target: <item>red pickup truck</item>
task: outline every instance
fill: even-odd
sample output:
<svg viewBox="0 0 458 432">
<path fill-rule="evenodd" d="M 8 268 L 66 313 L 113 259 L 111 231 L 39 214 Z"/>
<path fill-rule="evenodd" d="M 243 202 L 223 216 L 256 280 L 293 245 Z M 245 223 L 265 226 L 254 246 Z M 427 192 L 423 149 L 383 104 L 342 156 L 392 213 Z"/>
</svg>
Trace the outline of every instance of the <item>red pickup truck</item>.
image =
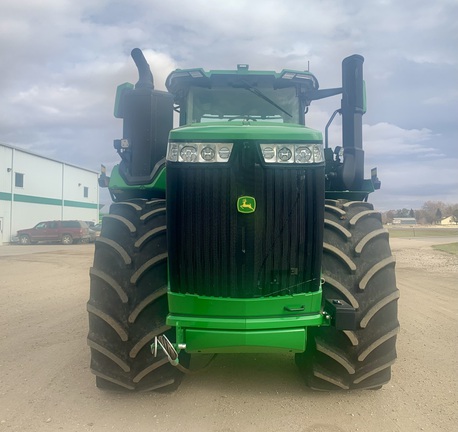
<svg viewBox="0 0 458 432">
<path fill-rule="evenodd" d="M 44 242 L 60 242 L 68 245 L 77 242 L 89 242 L 91 238 L 88 226 L 85 222 L 77 220 L 67 220 L 63 221 L 46 221 L 38 223 L 35 227 L 28 229 L 18 230 L 17 235 L 19 239 L 19 243 L 24 245 L 43 241 Z"/>
</svg>

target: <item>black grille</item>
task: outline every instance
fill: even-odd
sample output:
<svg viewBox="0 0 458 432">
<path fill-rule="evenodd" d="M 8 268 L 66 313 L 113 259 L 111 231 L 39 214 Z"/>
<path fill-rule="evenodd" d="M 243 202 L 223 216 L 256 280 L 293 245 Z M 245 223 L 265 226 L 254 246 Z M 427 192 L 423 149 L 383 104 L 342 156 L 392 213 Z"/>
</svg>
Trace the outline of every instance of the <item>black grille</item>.
<svg viewBox="0 0 458 432">
<path fill-rule="evenodd" d="M 310 167 L 299 169 L 293 167 L 261 166 L 256 148 L 245 144 L 232 155 L 230 164 L 207 165 L 201 164 L 188 165 L 181 163 L 169 164 L 167 168 L 167 200 L 170 285 L 173 292 L 225 297 L 250 298 L 254 297 L 291 294 L 319 290 L 322 244 L 324 197 L 324 167 Z M 256 212 L 243 215 L 237 211 L 237 198 L 246 195 L 256 198 Z"/>
</svg>

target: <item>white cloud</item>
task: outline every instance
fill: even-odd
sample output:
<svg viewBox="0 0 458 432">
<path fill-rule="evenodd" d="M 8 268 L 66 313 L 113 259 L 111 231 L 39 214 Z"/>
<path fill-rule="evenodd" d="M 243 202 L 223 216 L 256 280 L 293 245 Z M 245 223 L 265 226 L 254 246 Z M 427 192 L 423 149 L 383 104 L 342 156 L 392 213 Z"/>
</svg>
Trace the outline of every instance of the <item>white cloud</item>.
<svg viewBox="0 0 458 432">
<path fill-rule="evenodd" d="M 311 3 L 294 0 L 252 0 L 249 5 L 244 0 L 228 0 L 224 2 L 163 0 L 23 0 L 3 3 L 0 18 L 0 61 L 2 68 L 0 79 L 0 141 L 29 146 L 30 150 L 93 168 L 101 162 L 111 163 L 118 158 L 110 143 L 120 135 L 121 121 L 112 118 L 115 87 L 126 81 L 137 82 L 137 71 L 128 53 L 137 46 L 143 49 L 155 77 L 156 88 L 163 90 L 166 77 L 176 67 L 233 68 L 238 63 L 249 63 L 251 69 L 280 70 L 286 68 L 306 70 L 308 61 L 322 88 L 341 86 L 340 62 L 346 56 L 356 52 L 365 55 L 365 72 L 369 101 L 373 104 L 365 117 L 364 136 L 367 165 L 378 164 L 383 184 L 388 188 L 392 178 L 409 185 L 412 196 L 426 190 L 432 195 L 443 193 L 455 162 L 457 125 L 450 113 L 458 98 L 456 91 L 458 31 L 458 3 L 453 0 L 364 1 L 344 2 L 332 0 Z M 314 101 L 307 117 L 310 126 L 323 131 L 332 111 L 339 107 L 340 96 L 324 101 Z M 329 131 L 331 146 L 340 145 L 340 121 L 338 116 Z M 431 177 L 436 191 L 426 188 L 424 178 Z M 385 189 L 378 196 L 385 197 Z"/>
<path fill-rule="evenodd" d="M 370 168 L 374 166 L 378 167 L 378 175 L 382 182 L 382 189 L 371 196 L 372 201 L 382 210 L 401 208 L 420 208 L 423 203 L 433 197 L 437 200 L 452 203 L 458 202 L 458 176 L 456 175 L 458 163 L 458 157 L 447 157 L 434 145 L 438 135 L 427 129 L 404 129 L 388 123 L 380 123 L 375 125 L 364 125 L 363 130 L 366 165 L 366 176 L 370 177 Z"/>
<path fill-rule="evenodd" d="M 424 202 L 432 199 L 452 204 L 458 203 L 458 179 L 457 175 L 458 158 L 432 159 L 420 161 L 413 161 L 406 158 L 395 163 L 386 163 L 378 164 L 378 175 L 382 182 L 382 188 L 371 195 L 371 201 L 375 203 L 380 210 L 385 210 L 403 208 L 420 208 Z"/>
<path fill-rule="evenodd" d="M 458 91 L 454 89 L 450 89 L 450 91 L 446 94 L 442 94 L 439 96 L 434 96 L 423 101 L 423 104 L 428 105 L 444 105 L 454 103 L 455 105 L 458 104 Z"/>
<path fill-rule="evenodd" d="M 435 135 L 431 130 L 425 128 L 408 130 L 392 124 L 386 123 L 379 123 L 374 125 L 363 125 L 363 133 L 365 146 L 365 150 L 373 157 L 382 156 L 386 158 L 397 158 L 401 156 L 411 156 L 411 157 L 424 155 L 438 157 L 445 156 L 432 145 L 434 141 Z"/>
</svg>

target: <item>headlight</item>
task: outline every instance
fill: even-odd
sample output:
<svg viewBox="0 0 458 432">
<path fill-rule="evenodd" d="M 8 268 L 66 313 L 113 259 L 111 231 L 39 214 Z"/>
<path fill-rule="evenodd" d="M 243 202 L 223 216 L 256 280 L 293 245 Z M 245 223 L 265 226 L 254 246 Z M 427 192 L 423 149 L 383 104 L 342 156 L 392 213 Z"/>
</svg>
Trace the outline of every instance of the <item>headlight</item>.
<svg viewBox="0 0 458 432">
<path fill-rule="evenodd" d="M 181 159 L 185 162 L 195 162 L 197 158 L 197 150 L 198 149 L 193 146 L 185 146 L 180 149 L 180 150 L 179 154 Z"/>
<path fill-rule="evenodd" d="M 167 152 L 167 160 L 174 162 L 209 163 L 227 162 L 229 160 L 233 147 L 233 143 L 207 143 L 185 142 L 169 142 Z"/>
<path fill-rule="evenodd" d="M 231 152 L 232 148 L 232 144 L 228 144 L 230 145 L 224 146 L 219 148 L 218 151 L 219 158 L 223 161 L 225 161 L 229 159 Z"/>
<path fill-rule="evenodd" d="M 283 163 L 308 164 L 320 163 L 324 162 L 324 153 L 322 144 L 260 144 L 262 156 L 266 163 L 278 163 L 285 164 Z"/>
<path fill-rule="evenodd" d="M 269 161 L 275 161 L 275 159 L 274 159 L 276 155 L 275 148 L 270 146 L 261 146 L 262 152 L 263 157 L 266 162 Z"/>
<path fill-rule="evenodd" d="M 287 147 L 282 147 L 278 152 L 278 159 L 282 162 L 293 162 L 292 157 L 292 151 Z"/>
<path fill-rule="evenodd" d="M 313 157 L 313 162 L 317 163 L 322 162 L 324 161 L 324 157 L 323 146 L 321 145 L 316 145 L 316 144 L 312 146 L 313 150 L 312 149 Z"/>
<path fill-rule="evenodd" d="M 215 151 L 213 147 L 211 146 L 206 146 L 201 150 L 200 154 L 203 160 L 207 161 L 205 162 L 210 162 L 214 160 L 215 158 Z"/>
<path fill-rule="evenodd" d="M 312 158 L 312 152 L 309 147 L 306 146 L 296 147 L 295 158 L 296 163 L 310 163 L 310 159 Z"/>
</svg>

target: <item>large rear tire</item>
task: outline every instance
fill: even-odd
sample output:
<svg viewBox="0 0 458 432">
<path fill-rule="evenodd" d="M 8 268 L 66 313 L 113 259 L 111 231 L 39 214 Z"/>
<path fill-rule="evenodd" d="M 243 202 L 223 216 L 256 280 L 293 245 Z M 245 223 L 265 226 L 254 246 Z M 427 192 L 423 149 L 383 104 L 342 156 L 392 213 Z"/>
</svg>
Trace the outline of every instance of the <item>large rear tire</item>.
<svg viewBox="0 0 458 432">
<path fill-rule="evenodd" d="M 302 372 L 309 387 L 319 390 L 377 389 L 388 382 L 391 376 L 391 366 L 396 358 L 396 336 L 399 330 L 397 314 L 397 301 L 399 297 L 399 291 L 396 287 L 394 266 L 395 262 L 390 250 L 388 233 L 382 226 L 380 213 L 374 211 L 372 205 L 364 202 L 351 202 L 327 200 L 325 210 L 324 242 L 323 253 L 323 298 L 342 299 L 349 303 L 356 309 L 357 329 L 341 331 L 331 327 L 310 328 L 308 333 L 307 352 L 296 355 L 296 362 Z"/>
<path fill-rule="evenodd" d="M 91 281 L 90 298 L 88 303 L 89 323 L 88 344 L 91 350 L 91 370 L 96 376 L 96 383 L 99 388 L 111 390 L 164 390 L 168 391 L 176 389 L 181 382 L 182 374 L 177 368 L 171 365 L 162 351 L 155 359 L 149 348 L 155 336 L 165 334 L 170 340 L 174 341 L 174 333 L 165 323 L 168 312 L 167 293 L 167 257 L 165 200 L 137 200 L 112 204 L 109 215 L 104 217 L 100 236 L 95 243 L 94 264 L 90 271 Z"/>
</svg>

